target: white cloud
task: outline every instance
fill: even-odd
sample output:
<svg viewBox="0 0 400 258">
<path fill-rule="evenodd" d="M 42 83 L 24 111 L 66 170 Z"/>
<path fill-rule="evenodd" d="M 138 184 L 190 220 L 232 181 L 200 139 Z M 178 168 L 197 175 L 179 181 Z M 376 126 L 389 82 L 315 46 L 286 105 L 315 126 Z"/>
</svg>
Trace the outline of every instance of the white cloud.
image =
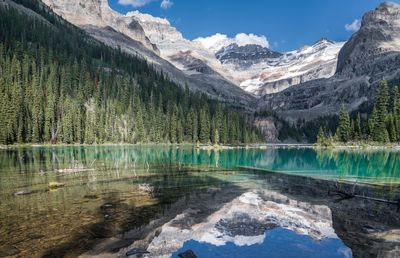
<svg viewBox="0 0 400 258">
<path fill-rule="evenodd" d="M 269 43 L 266 37 L 262 35 L 249 34 L 241 33 L 237 34 L 234 38 L 230 38 L 224 34 L 217 33 L 215 35 L 207 37 L 201 37 L 194 40 L 194 41 L 199 42 L 207 49 L 212 50 L 210 51 L 216 52 L 222 48 L 231 44 L 235 43 L 240 46 L 251 45 L 249 44 L 259 45 L 265 47 L 269 47 Z"/>
<path fill-rule="evenodd" d="M 168 0 L 162 0 L 160 7 L 163 9 L 169 9 L 174 3 L 172 1 Z"/>
<path fill-rule="evenodd" d="M 351 24 L 347 24 L 345 25 L 345 29 L 350 32 L 355 32 L 359 30 L 361 26 L 361 21 L 359 19 L 355 19 Z"/>
<path fill-rule="evenodd" d="M 118 0 L 118 2 L 119 4 L 127 6 L 130 5 L 133 7 L 138 8 L 136 7 L 141 7 L 157 0 Z"/>
<path fill-rule="evenodd" d="M 158 2 L 161 0 L 118 0 L 118 4 L 127 6 L 129 5 L 135 8 L 143 7 L 144 6 L 150 3 L 154 2 Z M 161 8 L 166 9 L 171 8 L 174 3 L 170 0 L 162 0 L 160 6 Z"/>
</svg>

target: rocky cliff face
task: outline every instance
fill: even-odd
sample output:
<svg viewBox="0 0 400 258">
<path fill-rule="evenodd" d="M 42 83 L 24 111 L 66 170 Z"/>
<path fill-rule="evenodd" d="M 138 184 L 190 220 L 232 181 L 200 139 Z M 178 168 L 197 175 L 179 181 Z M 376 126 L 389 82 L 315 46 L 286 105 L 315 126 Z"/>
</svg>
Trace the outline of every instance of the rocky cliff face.
<svg viewBox="0 0 400 258">
<path fill-rule="evenodd" d="M 337 73 L 346 77 L 351 77 L 363 75 L 374 75 L 380 72 L 385 72 L 389 69 L 395 68 L 392 63 L 400 48 L 400 9 L 398 4 L 392 3 L 382 3 L 376 10 L 366 13 L 363 18 L 361 27 L 359 31 L 355 33 L 345 45 L 339 55 L 338 68 Z"/>
<path fill-rule="evenodd" d="M 240 69 L 244 70 L 256 64 L 263 62 L 268 62 L 269 59 L 277 58 L 282 56 L 282 54 L 261 46 L 259 45 L 250 45 L 240 46 L 235 43 L 225 47 L 221 48 L 215 55 L 220 62 L 225 65 L 230 64 L 234 65 L 238 70 Z"/>
<path fill-rule="evenodd" d="M 151 50 L 158 52 L 158 50 L 156 46 L 152 44 L 145 34 L 143 28 L 139 25 L 138 21 L 128 16 L 121 15 L 114 11 L 109 7 L 108 0 L 90 0 L 86 1 L 78 0 L 72 0 L 68 1 L 64 0 L 43 0 L 43 2 L 51 8 L 55 12 L 70 22 L 78 26 L 82 27 L 90 25 L 100 27 L 106 27 L 111 25 L 117 31 L 126 35 L 134 40 L 138 41 Z"/>
<path fill-rule="evenodd" d="M 299 118 L 310 120 L 322 116 L 337 113 L 343 103 L 349 111 L 358 109 L 363 103 L 374 100 L 378 83 L 382 80 L 398 80 L 400 76 L 400 38 L 400 5 L 392 3 L 383 3 L 376 9 L 364 15 L 361 27 L 342 48 L 339 54 L 337 73 L 329 79 L 320 79 L 304 83 L 276 94 L 264 96 L 259 103 L 261 108 L 273 109 L 289 120 L 295 121 Z"/>
</svg>

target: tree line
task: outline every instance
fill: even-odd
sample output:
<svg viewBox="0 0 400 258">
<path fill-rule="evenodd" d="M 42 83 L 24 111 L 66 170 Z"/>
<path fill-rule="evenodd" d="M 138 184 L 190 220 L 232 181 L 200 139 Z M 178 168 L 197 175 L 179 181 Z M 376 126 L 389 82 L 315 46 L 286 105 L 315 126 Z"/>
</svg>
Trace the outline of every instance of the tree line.
<svg viewBox="0 0 400 258">
<path fill-rule="evenodd" d="M 76 143 L 97 144 L 109 142 L 124 143 L 170 142 L 171 143 L 193 142 L 212 143 L 249 143 L 262 141 L 262 134 L 251 125 L 250 119 L 239 113 L 233 108 L 211 100 L 203 94 L 190 92 L 188 87 L 183 88 L 170 81 L 167 76 L 160 72 L 156 72 L 149 64 L 140 58 L 123 53 L 121 50 L 108 47 L 88 37 L 85 33 L 64 21 L 37 1 L 18 0 L 18 2 L 41 14 L 46 20 L 25 14 L 13 9 L 0 9 L 0 144 L 29 143 Z"/>
<path fill-rule="evenodd" d="M 383 144 L 400 142 L 400 89 L 397 85 L 390 90 L 386 81 L 382 81 L 379 85 L 377 99 L 376 99 L 372 113 L 367 117 L 363 116 L 359 113 L 356 114 L 355 118 L 352 118 L 343 105 L 340 111 L 338 126 L 335 134 L 331 135 L 324 127 L 320 128 L 317 138 L 317 142 L 325 145 L 336 141 L 340 142 L 361 141 L 366 141 L 375 142 Z"/>
</svg>

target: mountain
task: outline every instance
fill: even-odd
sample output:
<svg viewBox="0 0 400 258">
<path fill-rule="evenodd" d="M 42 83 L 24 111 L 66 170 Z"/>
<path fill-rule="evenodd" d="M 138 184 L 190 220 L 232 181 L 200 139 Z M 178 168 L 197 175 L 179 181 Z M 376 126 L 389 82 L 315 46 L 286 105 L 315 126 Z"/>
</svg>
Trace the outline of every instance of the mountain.
<svg viewBox="0 0 400 258">
<path fill-rule="evenodd" d="M 334 76 L 330 78 L 310 81 L 274 94 L 264 96 L 259 101 L 260 110 L 274 110 L 289 121 L 297 121 L 298 119 L 311 120 L 318 117 L 331 115 L 337 113 L 341 105 L 345 105 L 349 111 L 357 110 L 366 105 L 370 105 L 376 96 L 378 83 L 382 80 L 387 80 L 391 82 L 397 82 L 400 78 L 400 36 L 400 5 L 393 3 L 382 3 L 378 8 L 363 15 L 361 28 L 350 39 L 339 52 L 337 70 Z"/>
<path fill-rule="evenodd" d="M 294 85 L 320 78 L 328 78 L 334 75 L 339 51 L 344 43 L 342 42 L 336 43 L 326 39 L 322 39 L 311 46 L 305 46 L 297 50 L 281 54 L 259 46 L 251 45 L 240 47 L 236 45 L 231 45 L 220 50 L 215 55 L 227 69 L 233 71 L 240 77 L 239 81 L 242 88 L 257 95 L 264 95 L 279 92 Z"/>
<path fill-rule="evenodd" d="M 190 40 L 184 38 L 182 34 L 165 19 L 155 17 L 135 11 L 123 15 L 111 10 L 107 0 L 88 1 L 83 4 L 78 0 L 43 0 L 47 5 L 64 18 L 87 31 L 98 39 L 112 46 L 118 45 L 126 51 L 142 56 L 168 74 L 173 80 L 182 85 L 187 84 L 193 89 L 205 92 L 219 99 L 249 107 L 255 98 L 241 90 L 257 95 L 276 93 L 290 87 L 310 80 L 329 77 L 333 75 L 336 69 L 337 54 L 344 43 L 336 43 L 323 39 L 310 47 L 306 46 L 300 49 L 282 54 L 268 49 L 264 41 L 260 40 L 254 35 L 239 34 L 238 39 L 225 39 L 213 42 L 202 39 Z M 209 38 L 218 38 L 218 34 Z M 128 39 L 135 42 L 127 42 Z"/>
<path fill-rule="evenodd" d="M 54 13 L 39 0 L 0 0 L 0 122 L 0 144 L 29 143 L 101 144 L 106 143 L 171 143 L 194 142 L 234 143 L 262 141 L 261 133 L 251 125 L 250 119 L 239 112 L 237 106 L 224 105 L 204 94 L 190 91 L 188 86 L 184 88 L 172 81 L 144 59 L 117 48 L 108 46 Z M 141 51 L 145 48 L 143 44 L 119 33 L 110 27 L 105 27 L 99 30 L 92 25 L 86 28 L 99 38 L 114 34 L 113 40 L 130 48 Z M 145 53 L 156 55 L 157 49 L 150 44 L 151 49 Z M 93 7 L 87 2 L 89 10 L 94 11 Z"/>
<path fill-rule="evenodd" d="M 83 3 L 78 0 L 43 0 L 50 8 L 94 37 L 108 45 L 141 57 L 151 63 L 157 71 L 162 71 L 172 80 L 182 86 L 186 85 L 194 92 L 201 92 L 219 100 L 230 103 L 245 109 L 251 114 L 256 109 L 258 114 L 268 111 L 272 111 L 289 122 L 294 122 L 300 119 L 308 121 L 321 117 L 335 115 L 343 103 L 351 111 L 366 107 L 376 97 L 376 87 L 379 81 L 383 79 L 394 81 L 398 78 L 399 21 L 397 4 L 385 3 L 364 16 L 360 30 L 354 34 L 348 42 L 334 42 L 324 38 L 310 46 L 306 46 L 290 52 L 282 53 L 271 50 L 266 39 L 252 34 L 239 34 L 233 39 L 219 33 L 210 37 L 191 40 L 187 39 L 165 19 L 155 17 L 135 11 L 124 15 L 111 10 L 107 0 L 94 0 Z M 271 126 L 271 121 L 258 118 L 256 123 L 266 125 L 262 130 L 270 132 L 282 126 Z"/>
<path fill-rule="evenodd" d="M 107 0 L 93 0 L 84 2 L 79 0 L 43 0 L 43 2 L 59 15 L 73 24 L 81 28 L 97 39 L 112 47 L 119 48 L 128 53 L 142 57 L 154 65 L 155 69 L 166 73 L 170 79 L 182 86 L 188 85 L 193 92 L 201 92 L 221 101 L 232 103 L 243 108 L 251 109 L 251 104 L 256 100 L 252 95 L 245 92 L 218 72 L 206 73 L 197 72 L 205 70 L 201 68 L 195 68 L 202 60 L 201 66 L 212 67 L 214 71 L 219 70 L 213 67 L 218 66 L 218 60 L 210 54 L 198 43 L 191 42 L 183 38 L 181 34 L 164 19 L 137 12 L 131 12 L 124 15 L 117 13 L 110 8 Z M 188 56 L 187 50 L 191 50 L 193 54 Z M 194 64 L 190 64 L 193 60 Z"/>
<path fill-rule="evenodd" d="M 366 13 L 363 18 L 361 27 L 359 31 L 355 33 L 345 45 L 339 55 L 338 66 L 337 73 L 343 77 L 351 78 L 364 75 L 375 76 L 382 73 L 390 74 L 398 70 L 397 56 L 400 49 L 400 4 L 386 2 L 380 5 L 376 10 Z"/>
</svg>

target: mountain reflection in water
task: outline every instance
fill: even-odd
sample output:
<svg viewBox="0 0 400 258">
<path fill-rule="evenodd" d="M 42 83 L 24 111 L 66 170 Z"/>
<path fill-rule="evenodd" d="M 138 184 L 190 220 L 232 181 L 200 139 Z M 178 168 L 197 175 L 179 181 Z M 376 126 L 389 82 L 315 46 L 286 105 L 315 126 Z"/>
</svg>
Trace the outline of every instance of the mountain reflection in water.
<svg viewBox="0 0 400 258">
<path fill-rule="evenodd" d="M 174 219 L 162 226 L 160 234 L 153 239 L 147 249 L 151 253 L 146 257 L 165 257 L 176 256 L 184 251 L 190 249 L 199 257 L 267 257 L 267 254 L 275 257 L 280 254 L 280 257 L 297 257 L 292 255 L 298 253 L 299 257 L 313 257 L 309 254 L 320 254 L 320 257 L 352 257 L 352 252 L 337 236 L 332 226 L 332 216 L 331 211 L 327 206 L 310 204 L 293 200 L 276 192 L 260 189 L 247 192 L 234 199 L 206 218 L 200 223 L 192 223 L 193 219 L 201 210 L 189 209 L 178 215 Z"/>
<path fill-rule="evenodd" d="M 327 258 L 347 258 L 352 257 L 351 250 L 342 243 L 341 239 L 329 238 L 320 241 L 316 241 L 308 236 L 298 234 L 290 230 L 282 228 L 277 228 L 266 232 L 263 236 L 263 242 L 249 245 L 239 246 L 230 242 L 222 246 L 217 246 L 204 242 L 200 242 L 193 240 L 186 241 L 183 247 L 172 255 L 173 258 L 179 258 L 178 254 L 182 253 L 186 250 L 192 250 L 196 254 L 198 258 L 205 257 L 247 257 L 290 258 L 318 258 L 322 257 Z"/>
</svg>

